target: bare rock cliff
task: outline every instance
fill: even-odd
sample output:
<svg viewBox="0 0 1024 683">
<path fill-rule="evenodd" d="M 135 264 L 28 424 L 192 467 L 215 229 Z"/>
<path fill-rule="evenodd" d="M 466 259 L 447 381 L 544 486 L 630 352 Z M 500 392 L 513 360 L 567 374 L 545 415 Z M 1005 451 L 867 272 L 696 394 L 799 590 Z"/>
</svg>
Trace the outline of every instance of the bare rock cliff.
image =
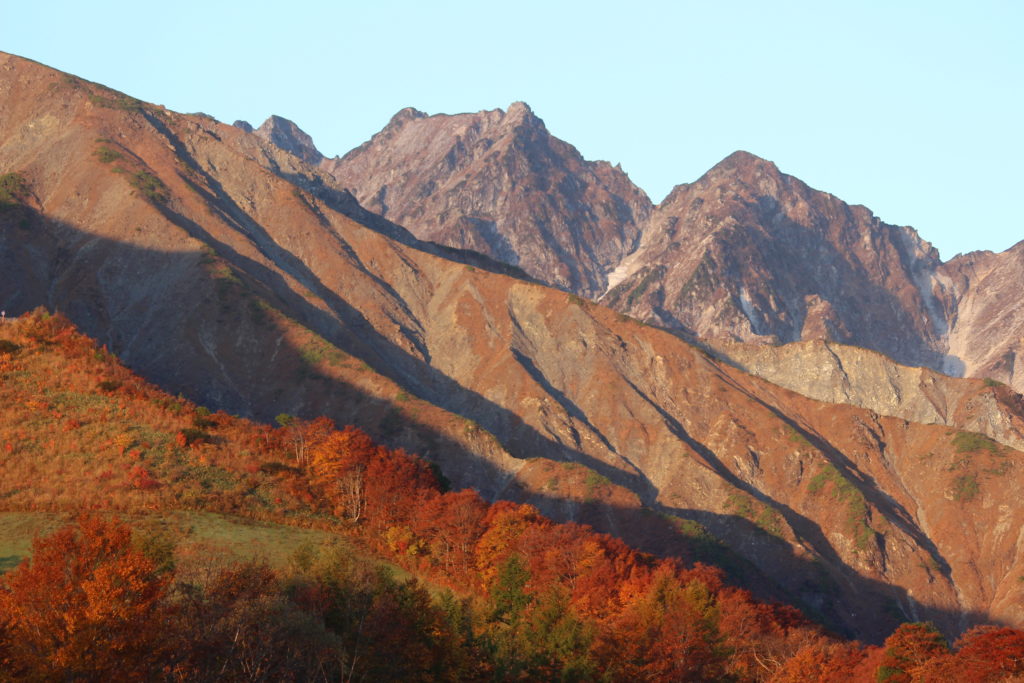
<svg viewBox="0 0 1024 683">
<path fill-rule="evenodd" d="M 513 103 L 507 111 L 497 110 L 470 114 L 429 116 L 413 109 L 401 110 L 379 134 L 338 160 L 328 160 L 321 165 L 344 186 L 350 188 L 362 205 L 411 230 L 417 237 L 460 248 L 473 249 L 520 268 L 540 280 L 588 296 L 596 296 L 606 288 L 606 275 L 638 242 L 640 225 L 650 212 L 651 202 L 621 170 L 605 162 L 587 162 L 572 146 L 552 136 L 527 104 Z"/>
<path fill-rule="evenodd" d="M 774 164 L 744 152 L 736 152 L 692 184 L 678 186 L 654 212 L 637 251 L 627 257 L 612 278 L 612 286 L 601 301 L 629 314 L 701 337 L 776 343 L 821 338 L 878 350 L 904 363 L 936 367 L 942 364 L 949 297 L 935 274 L 940 263 L 937 253 L 911 229 L 884 224 L 863 207 L 852 206 L 780 172 Z"/>
<path fill-rule="evenodd" d="M 996 441 L 1019 450 L 1024 450 L 1024 397 L 1004 384 L 992 380 L 954 378 L 928 368 L 899 365 L 883 354 L 865 349 L 817 339 L 778 346 L 717 340 L 710 344 L 715 354 L 745 371 L 817 400 L 861 406 L 879 414 L 927 424 L 939 424 L 984 434 Z"/>
</svg>

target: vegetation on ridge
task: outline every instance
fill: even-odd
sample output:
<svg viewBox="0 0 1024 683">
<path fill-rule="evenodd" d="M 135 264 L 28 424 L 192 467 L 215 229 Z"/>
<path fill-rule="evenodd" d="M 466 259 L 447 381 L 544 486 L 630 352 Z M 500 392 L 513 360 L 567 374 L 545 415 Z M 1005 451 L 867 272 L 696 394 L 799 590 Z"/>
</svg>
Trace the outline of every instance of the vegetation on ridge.
<svg viewBox="0 0 1024 683">
<path fill-rule="evenodd" d="M 759 604 L 745 591 L 729 587 L 714 568 L 651 557 L 581 525 L 553 523 L 528 505 L 484 502 L 473 490 L 444 491 L 427 462 L 378 445 L 358 429 L 284 416 L 278 428 L 259 425 L 167 396 L 133 375 L 61 318 L 38 311 L 0 327 L 6 346 L 0 357 L 0 398 L 10 407 L 0 425 L 0 506 L 8 511 L 92 512 L 34 544 L 33 554 L 0 582 L 0 654 L 12 678 L 126 677 L 182 680 L 274 678 L 285 679 L 524 680 L 805 680 L 930 674 L 981 680 L 998 673 L 1024 672 L 1024 633 L 985 627 L 968 632 L 953 653 L 943 642 L 922 647 L 918 625 L 903 626 L 879 649 L 831 639 L 789 607 Z M 140 535 L 105 515 L 210 510 L 320 530 L 340 541 L 299 550 L 284 569 L 239 562 L 203 563 L 166 538 Z M 361 557 L 373 553 L 420 578 L 402 580 Z"/>
</svg>

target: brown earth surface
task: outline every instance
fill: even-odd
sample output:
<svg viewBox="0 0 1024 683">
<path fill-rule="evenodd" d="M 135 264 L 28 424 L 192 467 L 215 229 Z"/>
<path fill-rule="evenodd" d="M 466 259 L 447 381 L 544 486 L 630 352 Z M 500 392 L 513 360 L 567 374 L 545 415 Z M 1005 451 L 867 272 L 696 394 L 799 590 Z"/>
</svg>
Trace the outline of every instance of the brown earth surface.
<svg viewBox="0 0 1024 683">
<path fill-rule="evenodd" d="M 13 56 L 0 56 L 0 173 L 19 173 L 30 192 L 0 214 L 0 302 L 10 314 L 40 305 L 60 310 L 149 379 L 213 407 L 268 419 L 278 413 L 325 414 L 432 457 L 457 486 L 474 486 L 488 496 L 528 498 L 562 520 L 587 512 L 586 520 L 652 547 L 660 541 L 650 530 L 667 521 L 701 544 L 755 567 L 761 590 L 790 599 L 838 630 L 875 640 L 902 620 L 932 619 L 949 634 L 983 620 L 1022 626 L 1019 483 L 1021 452 L 946 426 L 920 424 L 855 407 L 814 401 L 715 360 L 678 337 L 567 293 L 514 276 L 492 262 L 418 242 L 405 231 L 362 210 L 331 178 L 251 133 L 199 116 L 177 114 Z"/>
</svg>

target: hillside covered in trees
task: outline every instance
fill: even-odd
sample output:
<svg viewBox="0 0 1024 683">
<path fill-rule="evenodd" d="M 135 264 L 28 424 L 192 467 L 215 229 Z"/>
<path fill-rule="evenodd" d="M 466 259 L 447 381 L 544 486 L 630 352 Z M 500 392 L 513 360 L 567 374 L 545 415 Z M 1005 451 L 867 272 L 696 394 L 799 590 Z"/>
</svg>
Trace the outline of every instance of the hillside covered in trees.
<svg viewBox="0 0 1024 683">
<path fill-rule="evenodd" d="M 39 310 L 0 326 L 0 395 L 6 408 L 0 424 L 0 516 L 48 515 L 69 523 L 34 541 L 31 552 L 0 583 L 0 654 L 9 680 L 93 679 L 244 680 L 701 680 L 778 681 L 837 680 L 1001 680 L 1024 673 L 1024 632 L 985 625 L 966 632 L 952 648 L 930 624 L 904 624 L 878 648 L 836 638 L 789 606 L 764 604 L 730 583 L 720 569 L 679 558 L 655 558 L 584 525 L 553 523 L 528 505 L 485 502 L 473 489 L 450 491 L 435 467 L 413 455 L 380 446 L 355 427 L 336 428 L 328 419 L 300 420 L 283 414 L 272 428 L 167 395 L 134 375 L 62 317 Z M 152 523 L 185 511 L 201 511 L 317 536 L 274 565 L 264 557 L 227 554 L 191 543 L 186 532 Z"/>
</svg>

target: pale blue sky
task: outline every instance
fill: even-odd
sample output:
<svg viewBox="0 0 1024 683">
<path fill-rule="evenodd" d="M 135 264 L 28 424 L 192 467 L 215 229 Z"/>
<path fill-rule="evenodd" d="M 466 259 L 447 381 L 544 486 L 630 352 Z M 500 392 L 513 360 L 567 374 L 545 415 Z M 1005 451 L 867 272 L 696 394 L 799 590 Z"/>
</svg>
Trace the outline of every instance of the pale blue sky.
<svg viewBox="0 0 1024 683">
<path fill-rule="evenodd" d="M 22 55 L 180 111 L 203 111 L 229 123 L 241 117 L 257 125 L 271 114 L 285 115 L 311 134 L 324 154 L 342 154 L 372 136 L 398 110 L 409 105 L 433 114 L 503 108 L 524 99 L 556 135 L 575 145 L 585 157 L 619 163 L 656 202 L 676 184 L 692 181 L 733 150 L 744 149 L 774 161 L 784 171 L 849 202 L 865 204 L 886 222 L 913 225 L 947 257 L 974 249 L 1004 250 L 1024 237 L 1019 203 L 1024 196 L 1024 2 L 633 2 L 445 2 L 196 2 L 35 2 L 0 0 L 0 49 Z"/>
</svg>

